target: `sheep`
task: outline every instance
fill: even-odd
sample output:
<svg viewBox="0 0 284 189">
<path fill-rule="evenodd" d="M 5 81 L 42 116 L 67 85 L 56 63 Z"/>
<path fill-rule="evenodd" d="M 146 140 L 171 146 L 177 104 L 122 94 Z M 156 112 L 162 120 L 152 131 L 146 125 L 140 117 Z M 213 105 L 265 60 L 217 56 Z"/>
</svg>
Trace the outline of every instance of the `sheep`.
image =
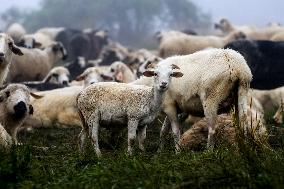
<svg viewBox="0 0 284 189">
<path fill-rule="evenodd" d="M 247 118 L 249 121 L 248 130 L 256 140 L 263 141 L 267 139 L 268 134 L 267 130 L 265 126 L 264 116 L 264 112 L 261 106 L 258 101 L 254 98 L 250 98 L 248 101 L 248 111 Z M 180 142 L 182 148 L 188 148 L 192 150 L 200 150 L 202 146 L 206 141 L 206 138 L 208 134 L 208 128 L 206 119 L 202 119 L 197 122 L 181 136 Z M 232 144 L 235 142 L 236 132 L 234 125 L 234 120 L 230 115 L 226 114 L 220 114 L 217 119 L 217 123 L 218 127 L 216 128 L 216 132 L 213 136 L 217 139 L 221 138 L 226 140 Z"/>
<path fill-rule="evenodd" d="M 208 148 L 212 148 L 214 144 L 214 140 L 212 138 L 215 132 L 215 126 L 218 113 L 221 113 L 227 111 L 234 98 L 238 98 L 237 110 L 238 108 L 240 122 L 242 125 L 246 125 L 247 106 L 246 102 L 249 86 L 252 79 L 252 74 L 244 58 L 236 51 L 228 49 L 207 49 L 188 55 L 170 57 L 161 61 L 160 63 L 169 64 L 176 64 L 184 74 L 183 78 L 179 80 L 173 80 L 171 86 L 166 93 L 165 98 L 162 105 L 163 111 L 167 116 L 160 133 L 161 142 L 160 145 L 160 151 L 163 147 L 164 141 L 164 134 L 168 131 L 171 125 L 174 136 L 175 148 L 177 153 L 180 149 L 179 141 L 180 137 L 180 126 L 178 120 L 178 111 L 185 112 L 197 116 L 205 116 L 209 124 L 209 129 L 207 145 Z M 152 84 L 153 80 L 143 77 L 131 83 L 133 84 L 150 85 Z"/>
<path fill-rule="evenodd" d="M 116 81 L 124 83 L 128 83 L 133 82 L 136 78 L 135 74 L 134 74 L 128 66 L 122 62 L 118 61 L 115 62 L 111 64 L 108 72 L 103 75 L 105 75 L 110 77 L 111 78 L 115 78 Z"/>
<path fill-rule="evenodd" d="M 227 36 L 223 37 L 213 36 L 204 36 L 186 35 L 186 34 L 175 36 L 174 37 L 172 33 L 170 36 L 164 37 L 161 40 L 161 42 L 159 48 L 159 56 L 163 58 L 165 58 L 174 55 L 182 55 L 191 54 L 197 51 L 212 47 L 215 48 L 222 48 L 228 43 L 232 41 L 240 39 L 244 39 L 245 37 L 244 33 L 240 32 L 233 32 Z"/>
<path fill-rule="evenodd" d="M 13 41 L 14 39 L 15 44 L 18 44 L 20 41 L 21 37 L 25 35 L 26 33 L 26 31 L 22 25 L 18 23 L 14 23 L 12 24 L 7 28 L 6 33 L 7 34 L 12 37 Z"/>
<path fill-rule="evenodd" d="M 2 87 L 1 91 L 0 92 L 0 122 L 7 132 L 11 137 L 14 143 L 16 144 L 18 143 L 17 136 L 18 129 L 19 129 L 25 120 L 28 116 L 28 115 L 33 114 L 34 109 L 30 103 L 30 95 L 35 98 L 38 99 L 42 97 L 40 96 L 35 94 L 29 91 L 29 90 L 25 85 L 19 84 L 10 84 L 10 85 Z"/>
<path fill-rule="evenodd" d="M 19 46 L 29 48 L 41 48 L 39 49 L 45 48 L 53 44 L 55 41 L 50 38 L 50 37 L 43 33 L 38 33 L 40 32 L 32 34 L 27 34 L 21 37 L 21 38 L 18 44 Z"/>
<path fill-rule="evenodd" d="M 66 59 L 67 54 L 65 49 L 62 45 L 61 43 L 54 43 L 48 47 L 43 50 L 39 49 L 32 49 L 20 48 L 24 54 L 21 58 L 15 57 L 13 58 L 12 63 L 8 77 L 8 81 L 11 82 L 32 81 L 37 80 L 38 81 L 44 79 L 45 75 L 46 76 L 53 66 L 53 65 L 62 59 Z"/>
<path fill-rule="evenodd" d="M 140 78 L 147 69 L 147 68 L 151 63 L 151 65 L 155 65 L 162 60 L 160 57 L 154 56 L 153 57 L 146 59 L 137 69 L 136 74 L 137 78 Z"/>
<path fill-rule="evenodd" d="M 113 80 L 113 77 L 108 76 L 103 73 L 98 67 L 91 67 L 87 69 L 81 74 L 76 78 L 76 81 L 82 81 L 84 82 L 83 86 L 86 87 L 90 85 L 98 82 L 109 81 Z"/>
<path fill-rule="evenodd" d="M 31 98 L 31 105 L 35 108 L 34 114 L 30 116 L 26 119 L 24 123 L 24 127 L 51 127 L 55 125 L 60 126 L 81 126 L 81 122 L 79 116 L 77 112 L 76 102 L 76 98 L 80 92 L 84 88 L 80 86 L 74 86 L 72 87 L 68 87 L 57 89 L 46 91 L 39 92 L 36 94 L 43 96 L 41 99 L 37 99 Z"/>
<path fill-rule="evenodd" d="M 247 38 L 255 40 L 271 40 L 273 36 L 279 32 L 284 31 L 284 28 L 280 26 L 271 26 L 263 28 L 259 28 L 251 26 L 233 26 L 228 19 L 221 19 L 219 24 L 215 24 L 215 28 L 218 29 L 220 29 L 225 35 L 230 33 L 231 32 L 241 31 L 242 32 L 247 36 Z"/>
<path fill-rule="evenodd" d="M 23 55 L 23 53 L 20 48 L 15 45 L 14 42 L 11 37 L 6 34 L 2 33 L 0 33 L 0 85 L 4 85 L 3 84 L 8 74 L 10 65 L 12 60 L 13 54 L 21 56 Z"/>
<path fill-rule="evenodd" d="M 264 108 L 265 111 L 273 111 L 275 107 L 277 110 L 273 117 L 276 123 L 281 124 L 283 123 L 283 118 L 284 102 L 283 104 L 284 98 L 284 87 L 280 87 L 275 89 L 269 90 L 256 90 L 254 89 L 250 91 L 251 95 L 252 96 L 258 100 Z"/>
<path fill-rule="evenodd" d="M 62 88 L 68 86 L 69 86 L 69 79 L 70 75 L 69 71 L 65 67 L 60 66 L 52 68 L 45 78 L 41 81 L 24 82 L 22 83 L 26 85 L 31 89 L 37 91 L 49 90 L 58 88 Z"/>
<path fill-rule="evenodd" d="M 83 126 L 82 130 L 79 136 L 80 140 L 80 149 L 83 150 L 83 149 L 88 129 L 97 155 L 99 158 L 101 154 L 98 144 L 98 129 L 100 125 L 116 124 L 118 126 L 127 124 L 128 130 L 128 153 L 131 155 L 133 151 L 132 146 L 136 136 L 136 131 L 138 130 L 139 149 L 144 150 L 144 145 L 143 145 L 146 135 L 146 130 L 147 124 L 151 123 L 156 117 L 161 107 L 160 106 L 166 91 L 170 85 L 172 77 L 178 78 L 184 75 L 180 72 L 172 71 L 179 68 L 175 64 L 168 65 L 159 63 L 154 71 L 147 71 L 143 73 L 147 77 L 154 77 L 154 84 L 150 87 L 146 86 L 112 82 L 108 83 L 99 83 L 86 88 L 77 96 L 77 105 Z"/>
</svg>

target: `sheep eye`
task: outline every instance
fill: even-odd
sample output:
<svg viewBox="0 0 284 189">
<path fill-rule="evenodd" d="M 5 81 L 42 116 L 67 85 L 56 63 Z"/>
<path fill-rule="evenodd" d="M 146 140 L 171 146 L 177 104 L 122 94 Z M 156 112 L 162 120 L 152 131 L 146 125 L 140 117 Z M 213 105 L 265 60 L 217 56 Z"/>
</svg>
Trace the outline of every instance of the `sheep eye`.
<svg viewBox="0 0 284 189">
<path fill-rule="evenodd" d="M 154 72 L 154 76 L 157 76 L 159 74 L 155 73 Z"/>
<path fill-rule="evenodd" d="M 5 92 L 7 97 L 11 96 L 10 95 L 10 92 L 8 91 L 6 92 Z"/>
<path fill-rule="evenodd" d="M 114 69 L 112 67 L 110 71 L 113 72 L 114 72 Z"/>
<path fill-rule="evenodd" d="M 53 75 L 53 77 L 56 77 L 56 79 L 59 75 L 55 73 L 51 75 Z"/>
</svg>

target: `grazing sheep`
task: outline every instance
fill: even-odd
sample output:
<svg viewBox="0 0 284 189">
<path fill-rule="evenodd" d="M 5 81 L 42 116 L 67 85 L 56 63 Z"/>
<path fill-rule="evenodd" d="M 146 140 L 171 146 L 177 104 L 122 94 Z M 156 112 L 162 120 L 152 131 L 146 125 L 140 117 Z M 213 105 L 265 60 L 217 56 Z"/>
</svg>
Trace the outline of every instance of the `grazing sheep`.
<svg viewBox="0 0 284 189">
<path fill-rule="evenodd" d="M 60 60 L 65 59 L 67 55 L 65 50 L 61 43 L 55 43 L 50 46 L 44 49 L 45 50 L 37 49 L 32 49 L 20 48 L 21 50 L 24 54 L 22 57 L 14 57 L 12 61 L 12 66 L 11 64 L 8 80 L 10 82 L 35 81 L 36 80 L 38 81 L 44 79 L 55 63 L 59 62 Z"/>
<path fill-rule="evenodd" d="M 241 32 L 233 32 L 227 36 L 223 37 L 213 36 L 204 36 L 186 35 L 186 34 L 174 36 L 171 34 L 170 36 L 164 37 L 161 40 L 159 48 L 159 56 L 163 58 L 169 57 L 173 55 L 185 55 L 194 53 L 194 52 L 208 48 L 223 48 L 227 43 L 240 39 L 244 39 L 245 35 Z"/>
<path fill-rule="evenodd" d="M 62 126 L 81 126 L 81 122 L 77 112 L 76 102 L 76 98 L 82 89 L 82 86 L 75 86 L 71 87 L 68 87 L 57 89 L 46 91 L 36 93 L 44 97 L 40 99 L 36 99 L 32 98 L 31 103 L 35 110 L 33 115 L 29 116 L 24 123 L 24 127 L 52 127 L 53 125 Z"/>
<path fill-rule="evenodd" d="M 20 41 L 21 37 L 25 35 L 26 33 L 26 31 L 22 25 L 18 23 L 14 23 L 12 24 L 7 28 L 6 33 L 7 34 L 12 37 L 13 41 L 14 39 L 15 44 L 18 44 Z"/>
<path fill-rule="evenodd" d="M 113 79 L 113 77 L 110 77 L 106 75 L 97 67 L 91 67 L 87 69 L 84 72 L 76 78 L 76 81 L 82 81 L 85 83 L 83 84 L 84 88 L 85 88 L 90 85 L 95 83 L 107 81 L 112 81 Z"/>
<path fill-rule="evenodd" d="M 13 54 L 15 54 L 20 56 L 24 55 L 23 54 L 20 48 L 17 47 L 11 37 L 10 38 L 7 34 L 1 33 L 0 34 L 0 85 L 4 85 L 3 84 L 8 74 L 10 65 L 11 63 Z"/>
<path fill-rule="evenodd" d="M 124 83 L 128 83 L 133 82 L 136 78 L 135 74 L 134 74 L 128 66 L 122 62 L 118 61 L 115 62 L 111 64 L 108 72 L 103 75 L 105 75 L 111 77 L 109 78 L 114 78 L 116 81 Z"/>
<path fill-rule="evenodd" d="M 10 84 L 10 85 L 3 87 L 0 92 L 0 122 L 7 132 L 12 138 L 15 143 L 17 144 L 17 132 L 29 114 L 33 114 L 34 109 L 30 103 L 30 95 L 37 99 L 42 97 L 30 92 L 28 88 L 24 85 L 20 84 Z"/>
<path fill-rule="evenodd" d="M 159 63 L 168 64 L 176 64 L 184 74 L 184 78 L 177 80 L 173 80 L 171 85 L 166 93 L 165 98 L 162 105 L 163 111 L 168 116 L 161 130 L 160 136 L 162 140 L 164 135 L 168 131 L 171 125 L 173 131 L 176 151 L 179 151 L 180 127 L 178 120 L 178 111 L 185 112 L 189 114 L 202 117 L 205 116 L 209 124 L 209 129 L 207 147 L 213 147 L 214 143 L 212 137 L 215 132 L 215 128 L 217 116 L 218 113 L 226 112 L 230 107 L 234 99 L 238 98 L 238 115 L 241 123 L 246 125 L 247 103 L 246 104 L 247 95 L 252 76 L 251 72 L 244 58 L 240 54 L 233 50 L 227 49 L 207 49 L 190 55 L 178 56 L 174 56 L 163 60 Z M 133 84 L 151 85 L 153 81 L 148 78 L 143 77 L 133 82 Z M 164 143 L 161 139 L 160 149 L 162 149 Z"/>
<path fill-rule="evenodd" d="M 263 109 L 258 109 L 263 107 L 260 107 L 256 99 L 252 98 L 248 100 L 248 112 L 247 116 L 248 122 L 248 126 L 247 130 L 253 135 L 255 140 L 265 141 L 268 134 L 265 125 L 264 117 L 264 113 Z M 184 133 L 181 137 L 180 143 L 183 148 L 188 148 L 191 150 L 198 150 L 202 149 L 202 147 L 206 142 L 208 134 L 208 127 L 206 119 L 202 119 L 197 122 L 188 130 Z M 215 135 L 214 133 L 214 138 L 219 140 L 220 139 L 228 140 L 227 141 L 232 144 L 235 142 L 236 132 L 234 125 L 234 121 L 232 116 L 225 114 L 220 114 L 217 119 L 217 126 Z"/>
<path fill-rule="evenodd" d="M 136 131 L 138 130 L 139 149 L 144 150 L 143 144 L 146 137 L 146 130 L 147 124 L 151 123 L 156 117 L 160 109 L 163 98 L 166 91 L 170 85 L 171 81 L 171 77 L 182 77 L 182 72 L 175 72 L 172 70 L 178 67 L 173 64 L 169 65 L 163 64 L 158 64 L 155 71 L 148 71 L 144 72 L 145 77 L 150 77 L 154 76 L 154 84 L 150 87 L 146 86 L 121 83 L 99 83 L 88 87 L 79 94 L 77 100 L 77 104 L 82 121 L 83 127 L 79 136 L 80 140 L 80 148 L 83 149 L 87 133 L 91 135 L 92 140 L 97 156 L 102 156 L 98 144 L 98 133 L 99 125 L 106 126 L 110 124 L 115 124 L 117 127 L 127 125 L 128 127 L 128 153 L 132 154 L 133 148 L 132 150 L 133 143 L 136 137 Z"/>
</svg>

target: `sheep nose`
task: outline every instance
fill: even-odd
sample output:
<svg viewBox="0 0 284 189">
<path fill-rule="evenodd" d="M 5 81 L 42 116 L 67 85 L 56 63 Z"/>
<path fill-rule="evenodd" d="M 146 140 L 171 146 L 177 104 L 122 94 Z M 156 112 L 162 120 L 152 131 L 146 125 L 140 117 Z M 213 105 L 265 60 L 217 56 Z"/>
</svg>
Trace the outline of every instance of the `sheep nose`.
<svg viewBox="0 0 284 189">
<path fill-rule="evenodd" d="M 14 112 L 15 117 L 20 118 L 22 118 L 25 114 L 27 112 L 27 108 L 25 103 L 22 101 L 21 101 L 15 105 L 14 108 L 15 114 Z"/>
<path fill-rule="evenodd" d="M 4 53 L 2 52 L 0 52 L 0 57 L 4 57 Z"/>
<path fill-rule="evenodd" d="M 166 86 L 167 84 L 167 82 L 161 82 L 161 86 Z"/>
<path fill-rule="evenodd" d="M 62 84 L 66 86 L 68 85 L 68 82 L 67 81 L 63 81 Z"/>
</svg>

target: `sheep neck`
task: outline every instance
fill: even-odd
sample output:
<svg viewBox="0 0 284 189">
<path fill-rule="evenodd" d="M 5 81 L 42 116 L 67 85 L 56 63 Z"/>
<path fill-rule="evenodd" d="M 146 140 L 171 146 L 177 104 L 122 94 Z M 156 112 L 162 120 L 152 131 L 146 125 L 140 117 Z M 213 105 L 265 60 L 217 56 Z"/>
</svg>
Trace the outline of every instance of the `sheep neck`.
<svg viewBox="0 0 284 189">
<path fill-rule="evenodd" d="M 165 91 L 161 91 L 155 86 L 152 87 L 153 97 L 154 97 L 152 102 L 151 103 L 151 107 L 153 107 L 153 112 L 157 112 L 158 114 L 158 112 L 161 108 L 161 105 L 164 99 L 165 93 Z"/>
<path fill-rule="evenodd" d="M 59 61 L 59 57 L 55 55 L 55 54 L 52 49 L 53 48 L 46 48 L 46 50 L 48 57 L 50 65 L 48 66 L 53 67 L 54 64 L 58 61 Z"/>
<path fill-rule="evenodd" d="M 122 71 L 124 78 L 124 82 L 126 83 L 133 82 L 135 79 L 135 77 L 132 71 L 128 68 L 124 68 Z"/>
</svg>

